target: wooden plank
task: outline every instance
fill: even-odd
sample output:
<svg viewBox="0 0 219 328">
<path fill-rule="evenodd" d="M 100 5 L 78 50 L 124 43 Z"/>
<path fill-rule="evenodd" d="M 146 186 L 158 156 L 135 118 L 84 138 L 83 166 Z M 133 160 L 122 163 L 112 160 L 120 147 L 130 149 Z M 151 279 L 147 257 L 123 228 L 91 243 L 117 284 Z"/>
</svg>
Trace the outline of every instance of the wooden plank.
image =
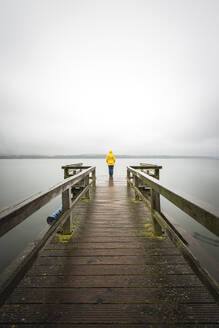
<svg viewBox="0 0 219 328">
<path fill-rule="evenodd" d="M 154 323 L 150 323 L 145 326 L 145 323 L 135 323 L 135 326 L 133 327 L 133 324 L 121 323 L 123 324 L 112 323 L 104 324 L 100 323 L 94 324 L 96 323 L 88 324 L 90 323 L 82 324 L 80 322 L 80 326 L 78 326 L 77 322 L 76 324 L 72 323 L 68 324 L 58 323 L 58 324 L 53 323 L 52 326 L 54 328 L 107 328 L 134 328 L 134 327 L 138 328 L 143 328 L 147 327 L 152 328 L 184 328 L 218 328 L 218 324 L 204 323 L 190 323 L 192 324 L 185 323 L 181 324 L 179 323 L 173 324 L 175 323 L 167 324 L 164 323 L 160 324 Z M 10 324 L 5 324 L 1 325 L 1 328 L 30 328 L 30 324 L 26 324 L 22 323 L 14 327 Z M 40 323 L 36 324 L 31 323 L 31 328 L 48 328 L 48 324 Z"/>
<path fill-rule="evenodd" d="M 118 304 L 122 303 L 127 304 L 134 304 L 138 303 L 145 304 L 167 302 L 172 305 L 172 303 L 214 303 L 214 300 L 204 287 L 193 287 L 187 288 L 183 287 L 173 288 L 175 287 L 167 288 L 153 288 L 149 287 L 145 288 L 73 288 L 61 288 L 61 292 L 59 288 L 40 288 L 33 288 L 17 288 L 10 297 L 7 302 L 9 304 L 29 304 L 33 303 L 44 304 L 64 304 L 68 303 L 81 304 L 101 304 L 99 303 L 106 304 L 110 303 L 113 304 Z"/>
<path fill-rule="evenodd" d="M 148 257 L 144 256 L 93 256 L 85 257 L 87 256 L 81 257 L 57 257 L 59 256 L 53 257 L 39 257 L 35 264 L 42 265 L 51 265 L 55 262 L 58 266 L 63 263 L 74 264 L 93 264 L 97 265 L 106 264 L 110 265 L 113 264 L 130 264 L 134 265 L 143 264 L 153 264 L 157 263 L 159 264 L 163 263 L 182 264 L 186 263 L 185 259 L 181 256 L 177 256 L 173 255 L 174 256 L 152 256 Z"/>
<path fill-rule="evenodd" d="M 67 271 L 64 264 L 59 265 L 55 263 L 52 265 L 35 265 L 31 268 L 27 274 L 28 276 L 45 275 L 80 275 L 78 276 L 85 275 L 130 275 L 155 274 L 159 274 L 163 275 L 168 274 L 193 274 L 192 269 L 186 264 L 161 264 L 139 265 L 98 265 L 100 266 L 90 264 L 86 265 L 76 265 L 68 264 Z"/>
<path fill-rule="evenodd" d="M 185 323 L 182 324 L 178 323 L 175 324 L 171 323 L 171 325 L 162 323 L 163 324 L 151 323 L 146 325 L 148 326 L 146 327 L 153 328 L 169 328 L 169 327 L 173 328 L 177 327 L 178 328 L 218 328 L 218 324 L 204 323 L 200 323 L 196 324 L 192 323 L 191 324 Z M 96 323 L 92 324 L 85 323 L 87 324 L 80 324 L 80 328 L 131 328 L 135 328 L 133 327 L 139 328 L 146 328 L 145 323 L 135 323 L 134 327 L 133 326 L 133 324 L 119 324 L 115 323 L 103 324 L 99 323 L 95 324 Z M 69 324 L 64 324 L 62 323 L 58 324 L 53 323 L 52 326 L 54 328 L 79 328 L 78 324 L 71 323 Z M 47 328 L 48 324 L 45 325 L 44 323 L 40 324 L 31 324 L 31 328 Z M 24 323 L 17 325 L 16 328 L 24 328 L 30 328 L 30 324 L 22 324 Z M 0 326 L 2 327 L 0 328 L 14 328 L 16 327 L 11 326 L 11 324 L 4 324 Z"/>
<path fill-rule="evenodd" d="M 116 237 L 135 237 L 140 237 L 145 236 L 145 234 L 149 231 L 143 229 L 139 231 L 125 231 L 124 229 L 120 231 L 116 231 L 116 229 L 114 232 L 112 231 L 113 236 Z M 109 236 L 109 232 L 102 232 L 99 230 L 95 230 L 91 229 L 86 231 L 86 234 L 83 234 L 83 238 L 84 236 L 85 238 L 91 236 L 91 233 L 93 237 L 107 237 Z"/>
<path fill-rule="evenodd" d="M 23 279 L 19 285 L 19 287 L 32 287 L 39 288 L 37 287 L 51 288 L 60 287 L 58 288 L 77 287 L 91 288 L 98 287 L 109 287 L 113 288 L 124 287 L 139 287 L 154 287 L 158 288 L 169 287 L 181 287 L 202 286 L 202 284 L 198 278 L 194 275 L 190 274 L 184 275 L 156 275 L 158 274 L 150 275 L 122 275 L 114 276 L 116 275 L 88 276 L 72 276 L 70 272 L 69 275 L 61 276 L 48 276 L 44 275 L 40 276 L 27 276 Z"/>
<path fill-rule="evenodd" d="M 134 248 L 128 249 L 124 249 L 118 248 L 120 249 L 64 249 L 48 250 L 44 250 L 41 255 L 43 257 L 72 257 L 77 256 L 75 257 L 100 256 L 141 256 L 139 255 L 145 256 L 145 249 Z M 164 249 L 160 248 L 154 249 L 156 248 L 152 249 L 148 249 L 146 252 L 147 256 L 162 256 L 166 255 L 169 256 L 178 255 L 182 256 L 181 255 L 178 249 L 174 248 L 166 248 Z"/>
<path fill-rule="evenodd" d="M 218 307 L 209 293 L 192 271 L 178 251 L 167 238 L 150 238 L 134 236 L 120 235 L 122 233 L 134 232 L 139 230 L 138 224 L 142 225 L 145 215 L 145 207 L 142 203 L 134 203 L 124 196 L 125 188 L 112 187 L 109 194 L 109 188 L 100 188 L 91 202 L 82 204 L 74 214 L 77 218 L 77 230 L 67 244 L 59 243 L 55 237 L 42 249 L 34 265 L 21 282 L 0 312 L 0 326 L 6 325 L 22 327 L 76 327 L 97 328 L 124 327 L 128 328 L 141 327 L 175 327 L 204 328 L 218 325 L 219 319 Z M 120 201 L 113 201 L 120 196 L 123 191 Z"/>
<path fill-rule="evenodd" d="M 126 225 L 125 227 L 121 225 L 114 223 L 110 225 L 109 224 L 103 225 L 96 224 L 91 226 L 88 224 L 86 228 L 86 232 L 88 233 L 91 231 L 93 232 L 91 233 L 100 232 L 111 233 L 118 232 L 123 233 L 131 231 L 137 231 L 135 232 L 141 231 L 145 231 L 147 222 L 143 223 L 145 224 L 134 225 L 136 226 L 130 225 Z"/>
<path fill-rule="evenodd" d="M 135 218 L 126 217 L 125 219 L 121 219 L 121 214 L 117 218 L 115 214 L 114 214 L 108 217 L 107 218 L 107 214 L 104 220 L 103 217 L 104 214 L 100 215 L 96 214 L 93 218 L 93 215 L 89 216 L 92 221 L 87 222 L 87 227 L 92 227 L 96 225 L 97 225 L 97 228 L 107 228 L 116 230 L 115 225 L 115 224 L 119 227 L 124 229 L 128 229 L 135 228 L 139 225 L 140 225 L 140 227 L 146 223 L 149 218 L 151 222 L 150 215 L 150 213 L 148 213 L 149 217 L 147 217 L 147 215 L 140 217 L 140 215 L 137 219 Z M 124 216 L 129 214 L 127 212 Z"/>
<path fill-rule="evenodd" d="M 129 242 L 131 243 L 145 242 L 145 237 L 137 236 L 132 237 L 130 236 L 126 236 L 116 237 L 112 236 L 96 237 L 91 236 L 86 238 L 86 243 L 101 243 L 105 242 L 112 243 L 120 243 L 124 242 L 125 243 Z M 70 240 L 68 244 L 76 242 L 74 240 Z"/>
<path fill-rule="evenodd" d="M 85 323 L 110 323 L 108 324 L 117 323 L 126 324 L 145 323 L 143 324 L 152 323 L 184 323 L 218 323 L 219 319 L 219 315 L 218 308 L 213 304 L 194 304 L 192 308 L 191 305 L 174 303 L 171 307 L 167 304 L 159 303 L 161 304 L 75 304 L 60 304 L 56 305 L 52 304 L 48 304 L 45 306 L 42 304 L 34 304 L 31 306 L 24 304 L 20 304 L 18 308 L 15 304 L 3 306 L 0 315 L 0 323 L 10 322 L 27 323 L 48 323 L 52 324 L 63 323 Z"/>
<path fill-rule="evenodd" d="M 56 238 L 50 241 L 50 243 L 46 245 L 44 249 L 55 249 L 76 248 L 112 248 L 110 249 L 117 248 L 141 248 L 145 249 L 160 248 L 173 248 L 173 244 L 171 243 L 169 239 L 165 238 L 159 239 L 146 237 L 148 238 L 142 238 L 141 242 L 139 240 L 134 243 L 126 242 L 108 242 L 103 240 L 102 242 L 85 242 L 88 240 L 81 239 L 74 239 L 72 238 L 69 242 L 64 244 L 59 242 L 58 243 Z"/>
</svg>

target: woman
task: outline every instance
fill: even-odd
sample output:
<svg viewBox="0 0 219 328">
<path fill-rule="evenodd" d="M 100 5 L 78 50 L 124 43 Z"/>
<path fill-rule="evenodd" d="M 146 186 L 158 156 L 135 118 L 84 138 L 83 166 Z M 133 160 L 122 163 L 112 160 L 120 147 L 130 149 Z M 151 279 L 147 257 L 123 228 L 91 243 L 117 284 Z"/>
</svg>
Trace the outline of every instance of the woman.
<svg viewBox="0 0 219 328">
<path fill-rule="evenodd" d="M 112 150 L 110 150 L 106 158 L 106 161 L 108 165 L 109 171 L 109 176 L 112 177 L 113 177 L 113 173 L 114 165 L 116 160 L 114 154 L 113 155 Z"/>
</svg>

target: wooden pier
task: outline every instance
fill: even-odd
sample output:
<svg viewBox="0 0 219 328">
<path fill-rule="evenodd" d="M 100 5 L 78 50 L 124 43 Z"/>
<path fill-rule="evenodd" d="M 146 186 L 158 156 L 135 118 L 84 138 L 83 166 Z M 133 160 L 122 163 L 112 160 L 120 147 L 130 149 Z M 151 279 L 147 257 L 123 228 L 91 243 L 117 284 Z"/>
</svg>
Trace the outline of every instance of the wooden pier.
<svg viewBox="0 0 219 328">
<path fill-rule="evenodd" d="M 133 184 L 133 188 L 127 187 L 125 179 L 109 179 L 105 177 L 95 185 L 95 172 L 86 167 L 84 171 L 90 173 L 83 176 L 83 172 L 73 173 L 72 177 L 65 172 L 66 182 L 72 188 L 70 181 L 74 181 L 75 190 L 79 189 L 73 199 L 69 200 L 70 188 L 63 191 L 63 203 L 67 207 L 60 221 L 55 223 L 36 251 L 35 247 L 30 251 L 25 264 L 20 263 L 20 269 L 15 273 L 11 271 L 2 288 L 2 306 L 0 310 L 0 327 L 68 327 L 93 328 L 128 327 L 219 327 L 219 312 L 217 282 L 209 276 L 205 269 L 201 268 L 185 249 L 185 245 L 180 245 L 180 234 L 171 235 L 171 225 L 164 231 L 161 218 L 157 217 L 157 223 L 154 222 L 159 206 L 159 198 L 154 190 L 149 198 L 147 187 L 144 191 L 140 183 L 140 174 L 144 177 L 146 173 L 140 173 L 135 182 L 135 167 L 128 169 L 128 185 Z M 151 207 L 146 204 L 151 196 Z M 17 213 L 24 213 L 20 208 Z M 149 176 L 150 181 L 157 183 Z M 51 193 L 56 192 L 51 188 Z M 10 217 L 10 211 L 6 214 Z"/>
</svg>

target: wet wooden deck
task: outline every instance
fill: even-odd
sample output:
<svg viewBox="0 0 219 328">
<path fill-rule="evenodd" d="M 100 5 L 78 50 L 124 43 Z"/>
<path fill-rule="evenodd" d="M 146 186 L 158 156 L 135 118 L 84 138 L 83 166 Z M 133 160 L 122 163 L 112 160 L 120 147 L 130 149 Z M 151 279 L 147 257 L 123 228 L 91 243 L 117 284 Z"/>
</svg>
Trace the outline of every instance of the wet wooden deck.
<svg viewBox="0 0 219 328">
<path fill-rule="evenodd" d="M 132 191 L 126 187 L 125 182 L 117 179 L 109 183 L 107 179 L 103 180 L 98 184 L 90 202 L 80 201 L 74 210 L 75 233 L 70 240 L 61 240 L 57 236 L 53 236 L 42 250 L 33 266 L 20 283 L 0 311 L 0 327 L 90 327 L 94 328 L 127 327 L 219 327 L 219 308 L 207 290 L 193 272 L 179 252 L 167 238 L 155 238 L 151 235 L 150 212 L 143 203 L 134 201 Z"/>
</svg>

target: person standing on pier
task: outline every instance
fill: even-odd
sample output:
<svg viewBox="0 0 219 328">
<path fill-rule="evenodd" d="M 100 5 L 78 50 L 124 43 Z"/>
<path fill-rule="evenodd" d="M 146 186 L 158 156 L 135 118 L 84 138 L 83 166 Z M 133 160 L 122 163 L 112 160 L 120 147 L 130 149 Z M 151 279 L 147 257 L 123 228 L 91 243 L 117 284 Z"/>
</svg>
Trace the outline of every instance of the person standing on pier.
<svg viewBox="0 0 219 328">
<path fill-rule="evenodd" d="M 114 154 L 113 155 L 112 150 L 110 150 L 106 158 L 106 161 L 108 165 L 109 171 L 109 176 L 112 177 L 113 177 L 113 173 L 114 165 L 116 160 Z"/>
</svg>

